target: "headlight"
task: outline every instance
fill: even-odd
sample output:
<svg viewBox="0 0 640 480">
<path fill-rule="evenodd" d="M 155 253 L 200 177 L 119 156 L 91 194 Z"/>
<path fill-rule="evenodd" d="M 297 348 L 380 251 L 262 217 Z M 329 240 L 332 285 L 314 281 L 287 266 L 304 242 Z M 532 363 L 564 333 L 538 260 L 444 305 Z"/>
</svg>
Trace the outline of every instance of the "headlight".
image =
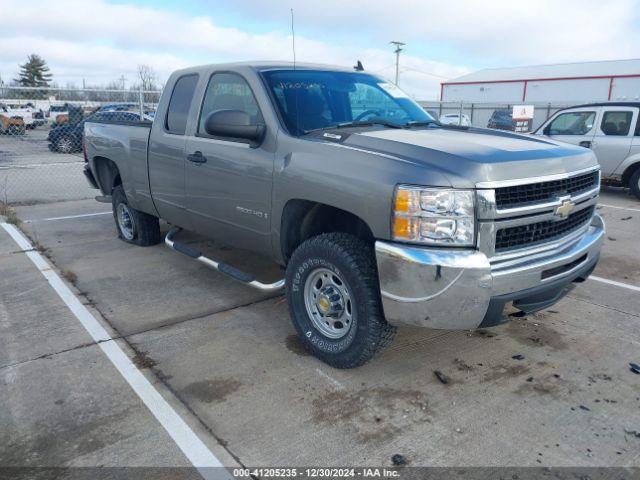
<svg viewBox="0 0 640 480">
<path fill-rule="evenodd" d="M 471 190 L 459 190 L 431 188 L 424 188 L 413 186 L 399 185 L 395 193 L 392 226 L 392 235 L 394 240 L 413 242 L 436 245 L 471 246 L 475 245 L 475 192 Z"/>
</svg>

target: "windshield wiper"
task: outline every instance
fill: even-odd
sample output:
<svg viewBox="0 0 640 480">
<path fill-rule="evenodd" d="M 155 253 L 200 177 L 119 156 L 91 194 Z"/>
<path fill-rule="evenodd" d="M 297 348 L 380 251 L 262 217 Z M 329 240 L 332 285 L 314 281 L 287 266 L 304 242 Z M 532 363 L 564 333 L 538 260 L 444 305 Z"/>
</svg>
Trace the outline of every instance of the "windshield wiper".
<svg viewBox="0 0 640 480">
<path fill-rule="evenodd" d="M 341 123 L 336 126 L 336 128 L 343 128 L 365 126 L 369 126 L 380 125 L 385 126 L 390 128 L 394 128 L 398 129 L 403 127 L 403 125 L 392 122 L 382 119 L 377 119 L 373 120 L 357 121 L 345 122 Z"/>
<path fill-rule="evenodd" d="M 382 119 L 378 120 L 354 121 L 344 122 L 329 126 L 307 130 L 303 132 L 305 135 L 313 132 L 332 129 L 346 128 L 353 127 L 370 126 L 381 125 L 386 127 L 398 129 L 403 128 L 403 125 L 392 122 L 385 120 Z"/>
</svg>

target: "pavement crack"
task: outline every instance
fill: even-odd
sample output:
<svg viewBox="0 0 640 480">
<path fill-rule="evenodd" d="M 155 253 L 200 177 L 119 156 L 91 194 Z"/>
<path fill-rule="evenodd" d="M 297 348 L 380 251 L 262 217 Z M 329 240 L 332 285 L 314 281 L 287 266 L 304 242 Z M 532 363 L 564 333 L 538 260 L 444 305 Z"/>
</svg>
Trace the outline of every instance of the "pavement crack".
<svg viewBox="0 0 640 480">
<path fill-rule="evenodd" d="M 102 343 L 102 341 L 98 342 L 90 342 L 82 344 L 77 345 L 66 349 L 41 355 L 40 356 L 1 366 L 0 365 L 0 370 L 14 367 L 39 360 L 46 359 L 53 357 L 60 354 L 67 353 L 73 351 L 78 350 L 92 346 L 98 345 L 98 343 Z"/>
<path fill-rule="evenodd" d="M 618 309 L 617 308 L 590 301 L 582 298 L 576 297 L 572 295 L 567 295 L 568 298 L 585 303 L 603 308 L 610 310 L 627 315 L 638 318 L 640 318 L 640 315 Z"/>
<path fill-rule="evenodd" d="M 238 309 L 253 306 L 279 297 L 281 295 L 276 295 L 265 298 L 263 298 L 235 306 L 227 309 L 221 310 L 217 309 L 194 316 L 195 317 L 182 318 L 159 325 L 154 326 L 147 329 L 140 330 L 129 333 L 120 337 L 126 339 L 133 336 L 167 328 L 182 324 L 187 322 L 200 320 L 210 316 L 225 313 L 232 312 Z M 105 316 L 100 312 L 103 317 Z"/>
</svg>

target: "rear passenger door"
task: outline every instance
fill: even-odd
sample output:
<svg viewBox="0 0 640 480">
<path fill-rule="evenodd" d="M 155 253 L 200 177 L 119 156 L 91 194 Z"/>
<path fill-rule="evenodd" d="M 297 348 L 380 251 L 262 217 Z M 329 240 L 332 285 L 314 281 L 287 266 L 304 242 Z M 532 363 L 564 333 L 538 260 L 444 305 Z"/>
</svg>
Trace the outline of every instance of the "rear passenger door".
<svg viewBox="0 0 640 480">
<path fill-rule="evenodd" d="M 161 217 L 173 224 L 186 228 L 190 227 L 185 211 L 185 157 L 186 131 L 189 118 L 196 114 L 193 100 L 199 77 L 195 74 L 187 74 L 178 78 L 174 85 L 164 118 L 156 118 L 149 141 L 148 156 L 149 183 L 155 205 Z"/>
<path fill-rule="evenodd" d="M 209 78 L 193 135 L 188 137 L 186 147 L 185 188 L 188 213 L 195 230 L 207 236 L 224 239 L 226 243 L 242 248 L 270 252 L 270 219 L 274 152 L 266 147 L 267 141 L 258 146 L 240 139 L 213 137 L 204 131 L 204 121 L 210 113 L 219 110 L 238 110 L 246 112 L 251 118 L 253 123 L 265 123 L 253 91 L 243 76 L 235 72 L 215 72 Z"/>
<path fill-rule="evenodd" d="M 592 142 L 592 148 L 597 157 L 601 167 L 603 175 L 609 175 L 614 173 L 619 166 L 629 154 L 633 139 L 634 131 L 633 127 L 636 123 L 639 109 L 630 107 L 612 107 L 603 107 L 602 112 L 601 119 L 598 123 L 596 134 Z"/>
</svg>

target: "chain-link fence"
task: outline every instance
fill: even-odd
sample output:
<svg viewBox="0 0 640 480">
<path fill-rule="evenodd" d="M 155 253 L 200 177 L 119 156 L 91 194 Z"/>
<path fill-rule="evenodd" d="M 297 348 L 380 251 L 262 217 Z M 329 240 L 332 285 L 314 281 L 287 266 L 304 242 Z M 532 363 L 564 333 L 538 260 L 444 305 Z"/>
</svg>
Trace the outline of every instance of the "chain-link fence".
<svg viewBox="0 0 640 480">
<path fill-rule="evenodd" d="M 512 110 L 514 106 L 521 105 L 521 103 L 480 103 L 458 102 L 420 101 L 420 105 L 434 117 L 443 123 L 467 125 L 478 127 L 515 131 L 516 123 L 512 118 Z M 534 116 L 530 126 L 530 130 L 535 130 L 560 109 L 570 107 L 577 103 L 534 103 L 524 102 L 534 106 Z"/>
<path fill-rule="evenodd" d="M 90 198 L 96 195 L 96 191 L 90 188 L 83 174 L 84 162 L 82 150 L 84 123 L 87 119 L 102 121 L 124 120 L 129 121 L 152 120 L 160 95 L 160 91 L 38 88 L 14 87 L 0 87 L 0 202 L 6 204 L 24 204 Z"/>
<path fill-rule="evenodd" d="M 96 191 L 89 188 L 82 172 L 84 165 L 82 149 L 84 122 L 89 118 L 101 121 L 125 120 L 131 122 L 152 120 L 161 91 L 97 89 L 70 89 L 48 88 L 0 87 L 0 203 L 19 204 L 90 198 L 96 195 Z M 419 103 L 434 117 L 444 123 L 469 125 L 515 131 L 516 125 L 511 116 L 513 103 L 470 103 L 425 101 Z M 557 111 L 572 105 L 555 103 L 551 104 L 534 104 L 534 117 L 529 127 L 533 131 Z"/>
</svg>

